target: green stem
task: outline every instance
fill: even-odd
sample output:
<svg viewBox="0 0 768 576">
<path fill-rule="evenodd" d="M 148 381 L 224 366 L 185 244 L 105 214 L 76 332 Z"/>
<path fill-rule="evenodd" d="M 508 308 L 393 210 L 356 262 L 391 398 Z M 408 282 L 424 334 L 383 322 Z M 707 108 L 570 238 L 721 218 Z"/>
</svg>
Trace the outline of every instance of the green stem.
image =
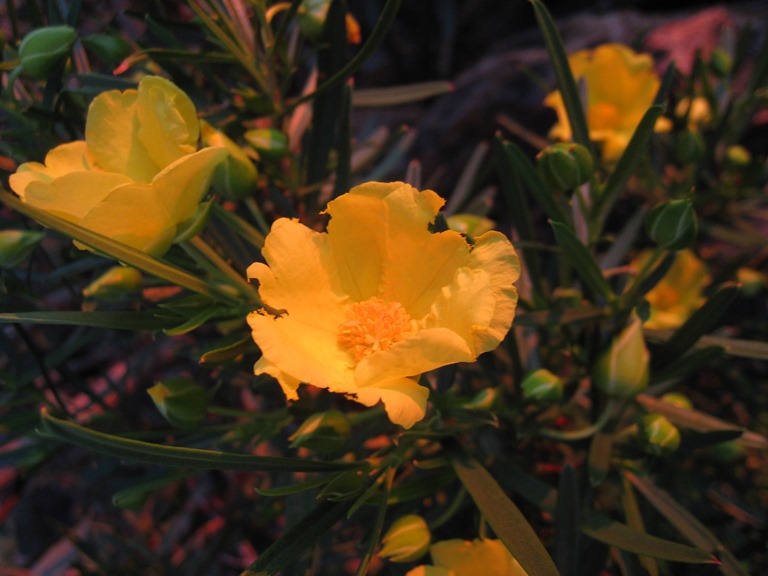
<svg viewBox="0 0 768 576">
<path fill-rule="evenodd" d="M 585 439 L 592 436 L 603 429 L 612 417 L 621 403 L 614 399 L 610 399 L 597 420 L 590 426 L 579 430 L 567 431 L 560 431 L 549 429 L 542 429 L 539 434 L 546 438 L 559 441 L 577 441 Z"/>
<path fill-rule="evenodd" d="M 259 301 L 258 293 L 255 287 L 247 282 L 244 276 L 235 270 L 210 246 L 198 235 L 182 243 L 182 247 L 205 268 L 216 275 L 221 276 L 231 281 L 231 283 L 241 294 L 250 300 Z M 202 255 L 207 262 L 197 256 Z"/>
</svg>

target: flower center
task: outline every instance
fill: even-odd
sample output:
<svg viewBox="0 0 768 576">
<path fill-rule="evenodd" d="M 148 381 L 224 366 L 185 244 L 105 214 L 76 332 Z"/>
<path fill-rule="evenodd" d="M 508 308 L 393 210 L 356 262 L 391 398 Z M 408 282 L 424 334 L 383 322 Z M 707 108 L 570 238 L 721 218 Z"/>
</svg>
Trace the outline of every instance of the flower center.
<svg viewBox="0 0 768 576">
<path fill-rule="evenodd" d="M 352 304 L 348 312 L 348 319 L 340 325 L 338 341 L 340 345 L 347 350 L 358 362 L 375 352 L 389 349 L 392 345 L 404 339 L 411 330 L 411 318 L 398 302 L 386 302 L 375 296 L 364 301 Z"/>
</svg>

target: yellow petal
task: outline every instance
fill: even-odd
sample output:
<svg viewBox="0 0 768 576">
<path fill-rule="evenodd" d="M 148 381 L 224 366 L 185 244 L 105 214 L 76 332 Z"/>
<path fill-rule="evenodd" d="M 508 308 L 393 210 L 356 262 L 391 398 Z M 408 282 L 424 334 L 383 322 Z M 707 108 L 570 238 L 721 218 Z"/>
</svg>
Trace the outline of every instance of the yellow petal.
<svg viewBox="0 0 768 576">
<path fill-rule="evenodd" d="M 42 181 L 33 181 L 28 184 L 23 199 L 29 204 L 71 221 L 79 221 L 111 192 L 115 188 L 130 183 L 129 179 L 123 175 L 107 172 L 92 172 L 82 171 L 69 173 L 54 179 L 49 183 Z"/>
<path fill-rule="evenodd" d="M 414 380 L 410 378 L 401 378 L 380 384 L 374 387 L 358 388 L 355 395 L 356 399 L 361 403 L 367 406 L 374 406 L 378 401 L 382 401 L 390 421 L 409 429 L 417 422 L 424 418 L 426 410 L 426 404 L 429 394 L 429 389 L 420 385 Z"/>
<path fill-rule="evenodd" d="M 201 200 L 209 189 L 214 170 L 227 154 L 226 150 L 222 148 L 205 148 L 199 151 L 180 158 L 163 169 L 152 181 L 159 205 L 165 213 L 168 220 L 178 224 L 185 221 L 193 216 Z"/>
<path fill-rule="evenodd" d="M 336 330 L 344 320 L 344 311 L 341 306 L 345 299 L 331 275 L 335 273 L 335 264 L 331 257 L 327 235 L 315 232 L 297 221 L 281 218 L 274 222 L 265 242 L 262 254 L 268 266 L 256 263 L 247 270 L 247 277 L 258 280 L 260 297 L 271 307 L 286 310 L 295 319 L 314 327 L 326 330 Z"/>
<path fill-rule="evenodd" d="M 87 213 L 81 221 L 81 225 L 89 229 L 155 256 L 163 255 L 170 246 L 176 234 L 177 223 L 169 220 L 158 200 L 152 185 L 132 183 L 112 189 L 107 196 Z"/>
<path fill-rule="evenodd" d="M 452 572 L 446 569 L 441 567 L 429 566 L 419 566 L 412 569 L 405 576 L 454 576 Z"/>
<path fill-rule="evenodd" d="M 314 325 L 308 323 L 312 318 L 303 318 L 299 315 L 290 313 L 278 318 L 264 313 L 253 312 L 246 317 L 254 338 L 265 359 L 260 368 L 270 365 L 274 366 L 287 377 L 335 392 L 352 393 L 356 391 L 353 376 L 351 359 L 347 353 L 339 349 L 337 341 L 337 322 L 330 326 Z M 264 370 L 264 372 L 274 375 L 274 371 Z"/>
<path fill-rule="evenodd" d="M 186 94 L 171 82 L 159 76 L 147 76 L 142 79 L 138 88 L 137 107 L 136 111 L 139 126 L 138 137 L 141 143 L 155 163 L 161 167 L 168 165 L 180 158 L 195 151 L 200 132 L 199 123 L 194 105 Z"/>
<path fill-rule="evenodd" d="M 298 395 L 297 391 L 300 384 L 299 379 L 294 378 L 283 372 L 276 366 L 270 362 L 265 357 L 261 357 L 256 363 L 254 367 L 254 371 L 255 375 L 266 374 L 270 375 L 276 379 L 280 385 L 283 392 L 288 400 L 298 400 Z"/>
<path fill-rule="evenodd" d="M 77 141 L 58 146 L 46 154 L 45 164 L 34 162 L 23 163 L 9 179 L 9 185 L 20 197 L 24 198 L 25 190 L 29 183 L 37 180 L 45 182 L 50 182 L 55 178 L 68 173 L 87 170 L 91 167 L 86 145 L 84 141 Z"/>
</svg>

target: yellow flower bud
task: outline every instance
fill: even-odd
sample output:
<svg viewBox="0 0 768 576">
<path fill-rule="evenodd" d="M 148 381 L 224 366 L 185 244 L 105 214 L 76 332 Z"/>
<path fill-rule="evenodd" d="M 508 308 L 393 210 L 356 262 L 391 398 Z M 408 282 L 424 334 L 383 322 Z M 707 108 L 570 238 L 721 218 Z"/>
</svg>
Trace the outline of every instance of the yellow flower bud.
<svg viewBox="0 0 768 576">
<path fill-rule="evenodd" d="M 257 151 L 266 157 L 275 159 L 284 156 L 288 151 L 289 144 L 287 135 L 280 130 L 268 128 L 259 128 L 246 131 L 244 136 L 248 143 Z"/>
<path fill-rule="evenodd" d="M 645 389 L 649 380 L 649 353 L 646 347 L 639 318 L 633 315 L 629 323 L 619 335 L 613 339 L 608 347 L 599 357 L 593 369 L 593 381 L 600 390 L 609 396 L 619 398 L 633 398 Z"/>
<path fill-rule="evenodd" d="M 665 402 L 681 408 L 689 410 L 693 409 L 693 406 L 689 398 L 683 394 L 675 392 L 665 393 L 660 399 Z"/>
<path fill-rule="evenodd" d="M 105 301 L 118 301 L 131 294 L 138 292 L 142 285 L 143 281 L 141 273 L 137 270 L 133 268 L 122 266 L 115 266 L 108 270 L 83 289 L 83 295 L 88 298 L 92 298 Z"/>
<path fill-rule="evenodd" d="M 679 431 L 666 417 L 660 414 L 648 414 L 641 419 L 639 427 L 639 439 L 644 450 L 653 455 L 660 456 L 666 456 L 676 451 L 679 446 L 681 439 Z"/>
<path fill-rule="evenodd" d="M 351 426 L 347 417 L 337 410 L 331 410 L 315 414 L 306 419 L 296 431 L 288 439 L 292 441 L 291 448 L 304 447 L 320 453 L 332 453 L 343 447 L 347 440 L 351 431 Z"/>
<path fill-rule="evenodd" d="M 19 58 L 24 71 L 32 77 L 38 79 L 44 79 L 57 69 L 67 57 L 71 48 L 77 37 L 76 31 L 68 26 L 51 26 L 34 30 L 25 37 L 19 48 Z"/>
<path fill-rule="evenodd" d="M 381 557 L 386 558 L 393 562 L 411 562 L 419 559 L 428 551 L 431 540 L 431 534 L 426 522 L 421 516 L 411 514 L 402 517 L 394 521 L 382 539 L 383 546 L 379 553 Z"/>
<path fill-rule="evenodd" d="M 0 233 L 0 268 L 12 268 L 16 266 L 26 259 L 43 238 L 44 234 L 38 231 L 16 230 L 2 230 Z"/>
<path fill-rule="evenodd" d="M 477 393 L 470 401 L 463 406 L 465 409 L 476 410 L 490 410 L 495 402 L 498 397 L 499 399 L 499 390 L 496 388 L 486 388 Z"/>
</svg>

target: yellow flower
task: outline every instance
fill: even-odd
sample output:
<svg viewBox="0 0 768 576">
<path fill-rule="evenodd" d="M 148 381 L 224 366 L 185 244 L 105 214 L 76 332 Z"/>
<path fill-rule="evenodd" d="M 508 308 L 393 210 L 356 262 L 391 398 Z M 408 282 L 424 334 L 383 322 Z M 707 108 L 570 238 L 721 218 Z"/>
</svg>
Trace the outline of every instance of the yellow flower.
<svg viewBox="0 0 768 576">
<path fill-rule="evenodd" d="M 438 542 L 430 547 L 430 553 L 435 566 L 419 566 L 409 571 L 405 576 L 476 576 L 480 574 L 484 576 L 528 576 L 526 572 L 500 540 L 484 539 L 477 539 L 473 541 L 466 541 L 457 539 Z"/>
<path fill-rule="evenodd" d="M 705 97 L 697 96 L 692 99 L 688 98 L 684 98 L 679 101 L 675 108 L 675 116 L 682 118 L 687 117 L 688 128 L 693 131 L 699 131 L 711 123 L 713 119 L 713 115 L 709 103 Z"/>
<path fill-rule="evenodd" d="M 390 420 L 407 428 L 424 417 L 429 390 L 416 382 L 421 373 L 452 363 L 474 361 L 479 354 L 494 349 L 506 335 L 514 316 L 518 293 L 512 285 L 519 275 L 519 263 L 513 247 L 505 235 L 492 230 L 476 238 L 472 246 L 456 231 L 432 233 L 427 229 L 445 201 L 432 191 L 419 192 L 408 184 L 371 182 L 359 186 L 329 203 L 326 211 L 331 217 L 326 233 L 318 233 L 292 219 L 278 219 L 273 225 L 262 252 L 267 264 L 253 263 L 246 274 L 259 283 L 260 296 L 268 307 L 286 312 L 275 317 L 260 309 L 247 316 L 253 336 L 263 355 L 255 367 L 256 374 L 270 374 L 277 379 L 289 401 L 298 398 L 297 389 L 302 382 L 343 394 L 369 407 L 382 400 Z"/>
<path fill-rule="evenodd" d="M 607 162 L 615 162 L 620 157 L 644 114 L 652 104 L 660 84 L 650 56 L 646 54 L 637 54 L 626 46 L 619 44 L 604 44 L 592 50 L 579 51 L 569 56 L 569 64 L 577 83 L 582 82 L 586 93 L 585 109 L 590 138 L 602 145 L 602 157 Z M 567 141 L 572 140 L 572 133 L 561 94 L 556 91 L 546 96 L 544 103 L 557 112 L 558 121 L 549 134 L 554 138 Z M 671 126 L 669 120 L 662 118 L 656 124 L 656 132 L 668 131 Z"/>
<path fill-rule="evenodd" d="M 156 256 L 162 255 L 169 248 L 182 224 L 193 216 L 201 199 L 208 189 L 213 171 L 226 154 L 223 148 L 207 148 L 196 151 L 200 128 L 194 105 L 182 91 L 169 81 L 154 75 L 142 79 L 137 90 L 109 91 L 96 96 L 89 108 L 86 126 L 86 139 L 58 146 L 48 153 L 44 164 L 33 162 L 22 164 L 10 180 L 10 186 L 25 202 L 89 229 Z"/>
<path fill-rule="evenodd" d="M 644 296 L 650 305 L 650 315 L 648 320 L 644 323 L 644 327 L 658 329 L 674 329 L 683 324 L 701 304 L 703 288 L 709 283 L 710 279 L 706 265 L 689 250 L 678 251 L 674 262 L 660 282 Z M 639 271 L 650 256 L 650 251 L 644 251 L 630 265 L 634 270 Z"/>
</svg>

